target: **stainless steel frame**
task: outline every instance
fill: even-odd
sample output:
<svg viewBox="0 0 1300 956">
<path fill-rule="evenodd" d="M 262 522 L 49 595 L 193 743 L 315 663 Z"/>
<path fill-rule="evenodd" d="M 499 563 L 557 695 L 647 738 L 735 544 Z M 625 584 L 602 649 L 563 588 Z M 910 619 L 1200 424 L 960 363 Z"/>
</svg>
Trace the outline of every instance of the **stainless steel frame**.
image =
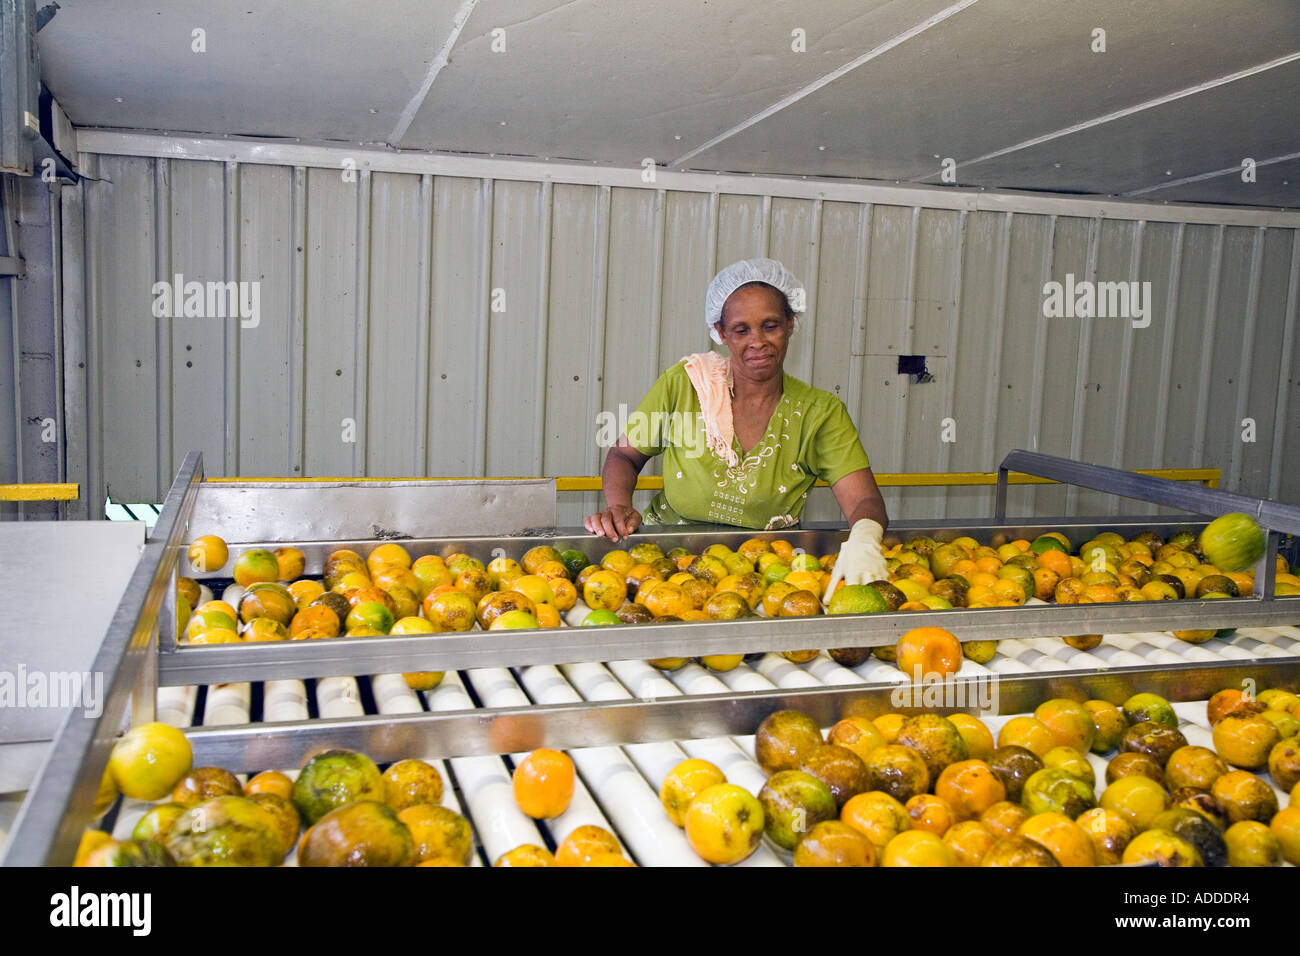
<svg viewBox="0 0 1300 956">
<path fill-rule="evenodd" d="M 814 647 L 874 646 L 893 642 L 903 630 L 930 624 L 948 627 L 962 640 L 1194 627 L 1223 627 L 1300 622 L 1300 600 L 1272 599 L 1272 588 L 1249 599 L 976 609 L 793 619 L 702 622 L 617 628 L 580 628 L 178 648 L 174 638 L 174 582 L 187 539 L 223 529 L 188 525 L 203 487 L 201 458 L 188 454 L 95 662 L 108 690 L 103 715 L 96 721 L 75 713 L 64 725 L 11 833 L 4 863 L 18 865 L 68 863 L 90 815 L 98 783 L 131 694 L 138 714 L 149 713 L 157 684 L 168 685 L 677 656 Z M 893 687 L 860 686 L 793 693 L 781 690 L 659 700 L 474 711 L 189 731 L 199 763 L 219 763 L 243 770 L 295 765 L 308 749 L 327 744 L 361 747 L 381 760 L 400 755 L 406 743 L 418 737 L 424 751 L 449 756 L 517 751 L 539 743 L 568 747 L 751 732 L 762 715 L 781 706 L 801 706 L 825 721 L 850 709 L 886 709 Z M 1256 515 L 1271 533 L 1262 576 L 1269 582 L 1280 533 L 1300 534 L 1300 509 L 1024 452 L 1012 452 L 1000 468 L 999 516 L 993 521 L 898 522 L 890 532 L 951 540 L 959 534 L 1028 536 L 1057 527 L 1085 540 L 1103 528 L 1195 529 L 1204 521 L 1112 517 L 1008 522 L 1005 516 L 1005 475 L 1009 468 L 1206 515 L 1240 509 Z M 1173 699 L 1198 699 L 1246 675 L 1280 686 L 1297 686 L 1299 658 L 1276 660 L 1044 673 L 1000 681 L 1001 710 L 1028 708 L 1068 690 L 1120 701 L 1136 688 L 1155 690 Z M 594 539 L 575 528 L 522 536 L 403 540 L 411 554 L 461 551 L 486 559 L 496 547 L 515 555 L 538 543 L 592 548 Z M 818 554 L 837 549 L 844 530 L 825 526 L 762 534 L 722 527 L 637 535 L 669 547 L 781 537 Z M 311 570 L 334 548 L 375 543 L 356 539 L 302 544 Z M 285 527 L 284 539 L 295 538 L 295 527 Z"/>
</svg>

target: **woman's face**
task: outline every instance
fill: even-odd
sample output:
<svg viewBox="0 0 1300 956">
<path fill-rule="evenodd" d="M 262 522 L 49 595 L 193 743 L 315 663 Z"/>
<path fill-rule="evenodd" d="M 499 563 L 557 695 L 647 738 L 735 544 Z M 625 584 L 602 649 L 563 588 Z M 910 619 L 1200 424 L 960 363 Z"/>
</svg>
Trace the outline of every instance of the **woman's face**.
<svg viewBox="0 0 1300 956">
<path fill-rule="evenodd" d="M 770 286 L 756 285 L 737 289 L 725 302 L 722 321 L 719 325 L 720 336 L 731 353 L 733 372 L 754 380 L 765 380 L 782 373 L 789 340 L 793 330 L 793 321 L 786 316 L 782 294 Z"/>
</svg>

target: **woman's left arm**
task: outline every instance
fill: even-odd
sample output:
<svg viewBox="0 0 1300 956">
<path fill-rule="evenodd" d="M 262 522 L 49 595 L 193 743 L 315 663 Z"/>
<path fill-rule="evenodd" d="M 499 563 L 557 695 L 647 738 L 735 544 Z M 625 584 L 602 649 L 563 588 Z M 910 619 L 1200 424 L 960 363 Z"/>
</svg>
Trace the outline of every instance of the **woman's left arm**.
<svg viewBox="0 0 1300 956">
<path fill-rule="evenodd" d="M 862 518 L 869 518 L 880 524 L 882 530 L 888 528 L 888 520 L 884 500 L 870 468 L 863 468 L 845 475 L 832 485 L 832 491 L 850 527 Z"/>
</svg>

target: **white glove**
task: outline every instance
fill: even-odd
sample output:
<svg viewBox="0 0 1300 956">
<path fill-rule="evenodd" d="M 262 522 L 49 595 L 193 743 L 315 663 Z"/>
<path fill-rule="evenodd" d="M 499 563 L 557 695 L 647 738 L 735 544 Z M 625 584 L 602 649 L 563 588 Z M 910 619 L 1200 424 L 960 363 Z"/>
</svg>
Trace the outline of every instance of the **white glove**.
<svg viewBox="0 0 1300 956">
<path fill-rule="evenodd" d="M 841 579 L 848 585 L 865 584 L 879 580 L 887 580 L 888 573 L 881 545 L 884 530 L 880 524 L 871 519 L 864 518 L 856 521 L 838 555 L 823 601 L 829 602 Z"/>
</svg>

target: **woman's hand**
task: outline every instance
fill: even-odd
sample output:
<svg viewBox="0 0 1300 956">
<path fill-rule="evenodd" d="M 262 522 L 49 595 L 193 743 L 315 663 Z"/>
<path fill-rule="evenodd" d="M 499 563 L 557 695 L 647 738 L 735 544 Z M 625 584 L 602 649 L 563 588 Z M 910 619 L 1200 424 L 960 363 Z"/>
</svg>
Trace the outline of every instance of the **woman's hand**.
<svg viewBox="0 0 1300 956">
<path fill-rule="evenodd" d="M 610 507 L 599 513 L 588 516 L 584 522 L 585 528 L 591 533 L 603 536 L 616 543 L 626 539 L 641 526 L 642 516 L 636 509 L 629 506 L 616 505 Z"/>
<path fill-rule="evenodd" d="M 848 585 L 868 584 L 873 581 L 888 580 L 887 567 L 882 552 L 881 544 L 883 529 L 879 523 L 869 518 L 863 518 L 854 523 L 848 538 L 841 547 L 823 599 L 829 602 L 841 580 Z"/>
</svg>

